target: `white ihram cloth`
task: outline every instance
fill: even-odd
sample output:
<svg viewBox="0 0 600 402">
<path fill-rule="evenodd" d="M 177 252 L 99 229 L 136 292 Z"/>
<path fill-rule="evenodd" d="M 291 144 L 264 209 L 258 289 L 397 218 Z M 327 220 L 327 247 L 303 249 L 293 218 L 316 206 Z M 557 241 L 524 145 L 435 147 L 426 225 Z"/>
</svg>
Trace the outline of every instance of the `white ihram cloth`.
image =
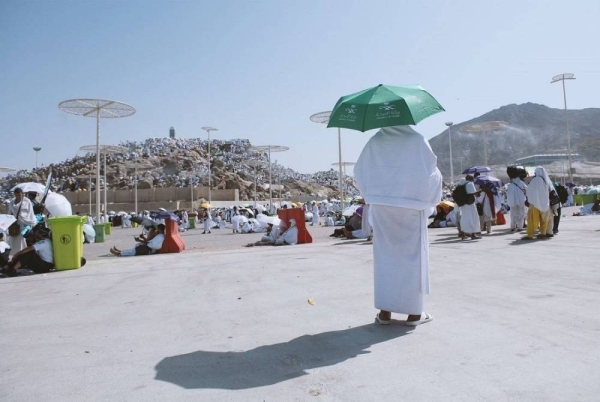
<svg viewBox="0 0 600 402">
<path fill-rule="evenodd" d="M 548 211 L 550 207 L 549 200 L 549 194 L 554 188 L 544 168 L 538 166 L 535 170 L 535 176 L 529 184 L 526 191 L 528 202 L 542 213 Z"/>
<path fill-rule="evenodd" d="M 315 204 L 312 209 L 312 213 L 313 215 L 312 220 L 312 224 L 315 225 L 319 225 L 319 209 L 317 205 Z"/>
<path fill-rule="evenodd" d="M 481 230 L 479 217 L 476 206 L 474 203 L 470 205 L 466 204 L 459 207 L 460 215 L 460 230 L 465 233 L 472 234 L 479 233 Z M 473 194 L 477 191 L 473 182 L 466 182 L 466 190 L 467 194 Z"/>
<path fill-rule="evenodd" d="M 392 312 L 408 314 L 420 314 L 423 309 L 423 295 L 430 292 L 428 267 L 429 251 L 426 225 L 428 217 L 442 198 L 442 177 L 436 166 L 437 159 L 426 140 L 409 126 L 395 126 L 381 129 L 370 139 L 361 153 L 354 170 L 355 179 L 359 189 L 371 211 L 371 224 L 374 230 L 374 292 L 376 308 Z"/>
<path fill-rule="evenodd" d="M 522 229 L 526 214 L 525 207 L 527 185 L 519 178 L 513 178 L 507 188 L 507 202 L 510 208 L 511 229 Z"/>
<path fill-rule="evenodd" d="M 33 205 L 29 199 L 23 196 L 20 202 L 17 203 L 15 198 L 9 204 L 8 213 L 16 218 L 20 228 L 20 232 L 26 225 L 33 226 L 36 224 L 36 218 L 33 209 Z M 8 232 L 5 238 L 11 249 L 11 253 L 14 255 L 27 247 L 26 241 L 20 233 L 18 236 L 8 236 Z"/>
</svg>

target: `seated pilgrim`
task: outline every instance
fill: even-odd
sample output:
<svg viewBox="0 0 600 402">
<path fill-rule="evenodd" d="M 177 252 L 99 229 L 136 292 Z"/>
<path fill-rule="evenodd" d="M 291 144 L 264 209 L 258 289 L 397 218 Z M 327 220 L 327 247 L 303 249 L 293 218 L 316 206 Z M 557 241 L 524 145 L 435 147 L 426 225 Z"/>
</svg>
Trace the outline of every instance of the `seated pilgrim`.
<svg viewBox="0 0 600 402">
<path fill-rule="evenodd" d="M 297 224 L 295 219 L 290 219 L 289 222 L 290 226 L 281 235 L 275 242 L 274 245 L 278 246 L 281 245 L 293 245 L 297 244 L 298 240 L 298 231 Z"/>
<path fill-rule="evenodd" d="M 579 212 L 577 212 L 573 213 L 573 216 L 582 216 L 599 214 L 600 212 L 600 199 L 598 199 L 593 203 L 586 204 L 580 208 Z"/>
<path fill-rule="evenodd" d="M 3 271 L 8 276 L 16 276 L 18 269 L 25 267 L 36 273 L 44 273 L 48 272 L 54 268 L 53 250 L 52 243 L 50 239 L 50 230 L 44 226 L 37 225 L 34 231 L 35 237 L 35 243 L 16 253 Z"/>
<path fill-rule="evenodd" d="M 268 223 L 266 229 L 266 233 L 262 236 L 260 240 L 254 243 L 250 243 L 246 245 L 246 247 L 263 246 L 274 245 L 278 237 L 279 231 L 279 227 L 274 227 L 273 223 Z"/>
<path fill-rule="evenodd" d="M 153 231 L 144 239 L 138 238 L 140 242 L 136 244 L 133 248 L 122 250 L 120 250 L 115 247 L 111 248 L 110 251 L 113 255 L 120 256 L 131 256 L 155 254 L 157 252 L 161 249 L 165 238 L 165 224 L 158 224 L 155 231 Z"/>
</svg>

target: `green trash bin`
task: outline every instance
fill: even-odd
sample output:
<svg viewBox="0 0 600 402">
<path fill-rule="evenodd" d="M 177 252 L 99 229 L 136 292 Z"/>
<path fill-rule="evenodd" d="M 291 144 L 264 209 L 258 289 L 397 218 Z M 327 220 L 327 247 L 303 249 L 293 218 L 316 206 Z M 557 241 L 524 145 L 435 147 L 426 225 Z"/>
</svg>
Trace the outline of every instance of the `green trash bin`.
<svg viewBox="0 0 600 402">
<path fill-rule="evenodd" d="M 54 259 L 54 263 L 56 270 L 60 270 L 77 269 L 81 267 L 81 262 L 83 255 L 83 225 L 86 220 L 86 217 L 76 216 L 69 216 L 65 217 L 54 217 L 48 219 L 48 223 L 52 232 L 52 240 Z"/>
<path fill-rule="evenodd" d="M 93 227 L 94 227 L 95 235 L 95 243 L 103 243 L 105 240 L 105 225 L 103 224 L 94 224 Z"/>
<path fill-rule="evenodd" d="M 196 225 L 196 218 L 194 217 L 189 217 L 188 220 L 189 225 L 189 229 L 194 229 L 196 228 L 195 223 Z"/>
<path fill-rule="evenodd" d="M 105 231 L 105 235 L 111 235 L 112 231 L 111 226 L 112 228 L 112 223 L 110 222 L 106 222 L 105 224 L 104 222 Z"/>
</svg>

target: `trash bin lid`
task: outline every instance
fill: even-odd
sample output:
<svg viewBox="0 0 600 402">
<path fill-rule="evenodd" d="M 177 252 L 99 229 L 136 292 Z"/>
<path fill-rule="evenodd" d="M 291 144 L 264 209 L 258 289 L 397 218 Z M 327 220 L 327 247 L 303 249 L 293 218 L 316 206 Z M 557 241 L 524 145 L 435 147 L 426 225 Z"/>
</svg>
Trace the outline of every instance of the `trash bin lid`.
<svg viewBox="0 0 600 402">
<path fill-rule="evenodd" d="M 77 224 L 82 223 L 86 221 L 86 218 L 81 216 L 75 215 L 71 216 L 61 217 L 51 217 L 48 219 L 48 223 L 51 227 L 53 223 L 68 223 Z"/>
</svg>

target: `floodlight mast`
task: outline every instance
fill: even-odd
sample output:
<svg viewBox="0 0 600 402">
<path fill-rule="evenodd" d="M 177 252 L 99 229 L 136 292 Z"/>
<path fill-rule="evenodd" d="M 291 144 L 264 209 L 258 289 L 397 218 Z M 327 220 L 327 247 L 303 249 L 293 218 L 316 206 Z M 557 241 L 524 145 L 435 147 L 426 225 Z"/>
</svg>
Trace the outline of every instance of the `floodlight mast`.
<svg viewBox="0 0 600 402">
<path fill-rule="evenodd" d="M 40 147 L 33 147 L 34 152 L 35 150 L 36 156 L 36 161 L 35 166 L 37 170 L 38 167 L 38 154 L 40 150 L 41 152 L 42 148 Z"/>
<path fill-rule="evenodd" d="M 562 81 L 563 94 L 566 125 L 568 148 L 569 182 L 573 183 L 572 168 L 572 161 L 571 146 L 569 125 L 569 121 L 567 109 L 567 100 L 566 95 L 565 80 L 575 80 L 574 74 L 570 73 L 563 73 L 553 77 L 551 83 Z"/>
<path fill-rule="evenodd" d="M 448 127 L 449 147 L 450 168 L 451 179 L 451 183 L 454 183 L 454 179 L 453 160 L 452 148 L 451 133 L 451 128 L 453 124 L 453 122 L 447 122 L 444 124 Z"/>
</svg>

